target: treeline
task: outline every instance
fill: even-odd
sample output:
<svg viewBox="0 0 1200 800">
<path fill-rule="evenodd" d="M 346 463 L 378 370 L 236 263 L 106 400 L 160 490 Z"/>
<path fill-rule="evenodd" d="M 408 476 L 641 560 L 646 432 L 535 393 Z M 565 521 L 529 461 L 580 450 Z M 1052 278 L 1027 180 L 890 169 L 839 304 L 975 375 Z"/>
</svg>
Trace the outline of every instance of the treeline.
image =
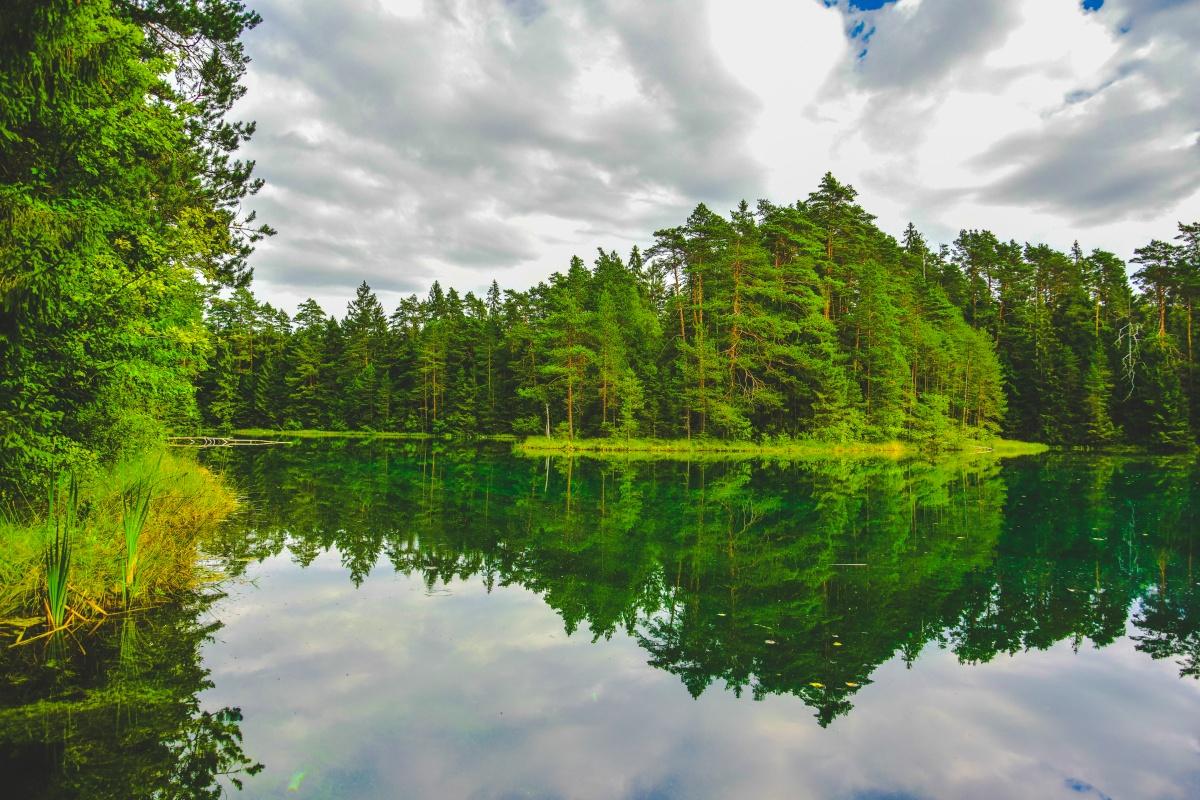
<svg viewBox="0 0 1200 800">
<path fill-rule="evenodd" d="M 328 316 L 311 300 L 292 318 L 242 291 L 212 302 L 208 316 L 217 353 L 199 393 L 210 422 L 222 427 L 277 426 L 384 429 L 434 433 L 544 433 L 563 436 L 748 437 L 818 435 L 834 439 L 946 438 L 963 433 L 997 429 L 1005 413 L 1000 366 L 986 333 L 969 327 L 937 281 L 922 279 L 921 261 L 877 228 L 854 200 L 854 190 L 828 176 L 806 202 L 786 207 L 762 202 L 752 211 L 744 203 L 726 219 L 701 206 L 679 227 L 659 231 L 644 256 L 636 247 L 627 258 L 601 250 L 591 268 L 575 257 L 567 270 L 526 291 L 500 291 L 496 284 L 482 297 L 434 285 L 427 298 L 408 297 L 389 316 L 364 283 L 341 321 Z"/>
<path fill-rule="evenodd" d="M 951 247 L 931 248 L 911 224 L 900 242 L 881 231 L 859 205 L 855 190 L 827 173 L 816 190 L 795 205 L 743 204 L 726 219 L 699 205 L 683 225 L 655 232 L 652 248 L 622 256 L 602 249 L 590 268 L 579 259 L 530 290 L 460 294 L 435 283 L 425 299 L 409 296 L 390 315 L 364 282 L 340 320 L 309 299 L 292 318 L 243 290 L 211 301 L 207 318 L 216 350 L 199 388 L 207 423 L 223 428 L 256 427 L 399 430 L 437 434 L 541 434 L 568 437 L 619 436 L 748 438 L 813 436 L 842 441 L 904 439 L 940 444 L 992 433 L 1055 443 L 1189 445 L 1199 425 L 1190 321 L 1197 284 L 1197 225 L 1181 226 L 1180 245 L 1157 242 L 1138 251 L 1137 293 L 1131 288 L 1122 260 L 1104 251 L 1061 253 L 1048 247 L 1001 241 L 989 231 L 964 231 Z"/>
<path fill-rule="evenodd" d="M 251 165 L 233 156 L 254 125 L 227 120 L 226 113 L 244 91 L 240 83 L 247 64 L 239 36 L 260 18 L 234 0 L 7 0 L 0 15 L 0 501 L 37 499 L 48 474 L 61 469 L 82 470 L 160 439 L 164 431 L 198 424 L 194 382 L 210 353 L 201 311 L 211 288 L 248 282 L 246 259 L 255 240 L 271 231 L 240 212 L 241 200 L 258 189 Z"/>
<path fill-rule="evenodd" d="M 1131 287 L 1126 264 L 1112 253 L 1096 249 L 1086 256 L 1077 242 L 1068 254 L 1046 246 L 1002 242 L 990 231 L 963 231 L 952 245 L 932 254 L 910 225 L 905 244 L 928 261 L 946 292 L 973 328 L 987 332 L 1002 363 L 1008 410 L 1002 429 L 1011 436 L 1054 443 L 1101 444 L 1123 442 L 1167 448 L 1192 446 L 1200 429 L 1200 396 L 1193 340 L 1194 305 L 1200 294 L 1200 223 L 1178 224 L 1177 244 L 1156 240 L 1135 251 Z"/>
</svg>

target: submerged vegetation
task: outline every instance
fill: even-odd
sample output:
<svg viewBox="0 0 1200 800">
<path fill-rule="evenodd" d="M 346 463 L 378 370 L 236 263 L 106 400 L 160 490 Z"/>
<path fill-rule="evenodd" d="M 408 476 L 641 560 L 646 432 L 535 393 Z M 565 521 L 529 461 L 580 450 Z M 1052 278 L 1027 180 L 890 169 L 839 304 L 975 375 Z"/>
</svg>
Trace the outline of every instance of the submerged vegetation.
<svg viewBox="0 0 1200 800">
<path fill-rule="evenodd" d="M 66 486 L 52 486 L 50 507 L 44 518 L 0 520 L 0 607 L 0 624 L 23 642 L 43 627 L 46 632 L 100 621 L 120 610 L 157 604 L 178 598 L 204 580 L 200 543 L 237 504 L 232 494 L 211 472 L 186 456 L 167 453 L 121 463 L 88 479 L 65 481 Z"/>
</svg>

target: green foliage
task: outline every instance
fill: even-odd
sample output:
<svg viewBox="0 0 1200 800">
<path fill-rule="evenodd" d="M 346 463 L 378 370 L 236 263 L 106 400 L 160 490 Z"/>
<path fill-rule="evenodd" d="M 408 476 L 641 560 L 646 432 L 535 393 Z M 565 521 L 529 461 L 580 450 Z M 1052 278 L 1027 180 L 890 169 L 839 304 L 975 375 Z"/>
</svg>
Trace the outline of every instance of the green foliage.
<svg viewBox="0 0 1200 800">
<path fill-rule="evenodd" d="M 206 286 L 248 280 L 245 258 L 254 241 L 270 231 L 238 216 L 239 200 L 257 189 L 248 165 L 231 157 L 253 126 L 226 122 L 223 115 L 242 92 L 238 84 L 246 64 L 237 36 L 258 19 L 235 2 L 18 0 L 5 6 L 0 41 L 0 355 L 0 494 L 43 482 L 45 475 L 66 467 L 81 471 L 160 437 L 164 429 L 185 429 L 198 423 L 192 380 L 210 352 L 200 315 Z"/>
<path fill-rule="evenodd" d="M 44 546 L 45 582 L 45 604 L 48 626 L 52 629 L 62 628 L 66 620 L 68 590 L 71 573 L 73 543 L 78 531 L 79 489 L 77 478 L 73 473 L 68 479 L 64 498 L 61 479 L 53 481 L 48 489 L 48 503 L 46 521 L 46 542 Z"/>
<path fill-rule="evenodd" d="M 591 267 L 574 257 L 566 270 L 527 290 L 502 292 L 494 283 L 484 297 L 447 290 L 435 282 L 426 298 L 406 297 L 389 317 L 364 282 L 341 320 L 330 318 L 312 300 L 303 303 L 294 320 L 242 290 L 210 302 L 207 317 L 216 355 L 200 381 L 199 396 L 207 421 L 218 428 L 327 428 L 453 435 L 536 434 L 577 438 L 712 438 L 743 441 L 814 439 L 836 442 L 919 440 L 936 449 L 1000 431 L 1007 409 L 1002 365 L 987 334 L 968 325 L 939 282 L 945 269 L 912 230 L 903 249 L 856 204 L 854 189 L 828 175 L 807 201 L 786 206 L 742 203 L 725 218 L 701 205 L 678 227 L 659 230 L 645 255 L 635 247 L 627 259 L 601 249 Z"/>
</svg>

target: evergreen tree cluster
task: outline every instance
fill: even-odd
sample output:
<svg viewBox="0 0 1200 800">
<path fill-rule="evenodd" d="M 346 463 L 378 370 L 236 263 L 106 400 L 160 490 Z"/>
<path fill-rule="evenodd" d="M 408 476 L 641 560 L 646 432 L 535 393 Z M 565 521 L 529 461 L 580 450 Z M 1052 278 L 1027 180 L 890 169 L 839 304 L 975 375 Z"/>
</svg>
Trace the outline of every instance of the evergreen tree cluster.
<svg viewBox="0 0 1200 800">
<path fill-rule="evenodd" d="M 1132 287 L 1125 263 L 1112 253 L 1097 249 L 1086 255 L 1077 242 L 1067 254 L 1046 246 L 1003 242 L 987 230 L 962 231 L 952 245 L 932 254 L 910 229 L 911 250 L 920 254 L 973 328 L 987 333 L 1001 362 L 1008 410 L 1002 430 L 1011 437 L 1062 444 L 1101 445 L 1120 442 L 1170 449 L 1192 446 L 1200 429 L 1200 397 L 1192 333 L 1195 301 L 1200 288 L 1200 224 L 1179 224 L 1178 245 L 1157 241 L 1135 251 Z"/>
<path fill-rule="evenodd" d="M 271 427 L 393 430 L 439 434 L 537 434 L 570 437 L 616 436 L 749 438 L 815 436 L 835 440 L 913 439 L 938 443 L 1000 429 L 1006 419 L 1002 366 L 988 331 L 968 323 L 917 240 L 905 247 L 873 225 L 873 218 L 857 205 L 855 190 L 827 174 L 815 192 L 796 205 L 742 204 L 725 218 L 700 205 L 681 226 L 658 231 L 645 254 L 635 247 L 627 258 L 601 249 L 591 267 L 579 259 L 528 291 L 503 291 L 494 283 L 483 297 L 434 285 L 426 298 L 407 297 L 390 316 L 364 282 L 341 320 L 328 316 L 310 299 L 293 319 L 243 289 L 212 301 L 208 316 L 216 351 L 199 389 L 208 422 L 222 428 Z"/>
<path fill-rule="evenodd" d="M 899 242 L 881 231 L 856 201 L 856 191 L 827 173 L 815 191 L 795 205 L 742 204 L 726 218 L 700 204 L 682 225 L 655 232 L 651 248 L 621 256 L 601 249 L 591 267 L 579 259 L 527 291 L 501 291 L 494 282 L 483 297 L 434 285 L 425 299 L 410 295 L 389 315 L 365 282 L 339 321 L 309 299 L 292 318 L 243 290 L 212 301 L 208 317 L 217 353 L 199 388 L 208 423 L 221 427 L 368 429 L 443 434 L 540 434 L 565 437 L 708 437 L 740 439 L 812 436 L 838 441 L 904 439 L 942 446 L 968 436 L 996 433 L 1052 443 L 1097 445 L 1124 442 L 1171 448 L 1189 446 L 1200 427 L 1191 323 L 1198 282 L 1198 225 L 1181 225 L 1178 243 L 1155 242 L 1137 252 L 1133 290 L 1123 261 L 1104 251 L 1062 253 L 1045 246 L 1004 242 L 988 231 L 964 230 L 952 245 L 933 249 L 911 224 Z"/>
<path fill-rule="evenodd" d="M 16 484 L 30 488 L 54 469 L 82 467 L 160 437 L 165 428 L 195 425 L 194 379 L 207 358 L 208 338 L 202 319 L 206 287 L 248 282 L 247 257 L 255 241 L 271 231 L 240 211 L 240 202 L 260 186 L 251 176 L 253 165 L 233 157 L 254 126 L 224 118 L 241 94 L 246 61 L 238 36 L 260 19 L 234 0 L 8 0 L 0 13 L 0 499 Z"/>
</svg>

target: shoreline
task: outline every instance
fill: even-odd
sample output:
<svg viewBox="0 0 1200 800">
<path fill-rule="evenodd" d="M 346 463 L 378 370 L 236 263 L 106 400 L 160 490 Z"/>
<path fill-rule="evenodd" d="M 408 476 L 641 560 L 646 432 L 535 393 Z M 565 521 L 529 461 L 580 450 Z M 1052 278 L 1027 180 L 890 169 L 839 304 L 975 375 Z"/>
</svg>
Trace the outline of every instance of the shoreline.
<svg viewBox="0 0 1200 800">
<path fill-rule="evenodd" d="M 600 458 L 607 457 L 683 458 L 698 457 L 716 458 L 729 457 L 764 458 L 885 458 L 895 460 L 919 457 L 943 458 L 990 454 L 997 457 L 1010 457 L 1039 454 L 1051 450 L 1045 444 L 1002 439 L 966 441 L 933 453 L 914 443 L 899 441 L 879 442 L 833 443 L 814 440 L 802 440 L 763 443 L 706 439 L 679 440 L 657 439 L 548 439 L 544 437 L 530 437 L 514 446 L 514 452 L 527 455 L 575 455 Z"/>
<path fill-rule="evenodd" d="M 108 618 L 168 602 L 203 584 L 211 572 L 203 557 L 203 544 L 239 505 L 233 489 L 219 476 L 189 456 L 176 453 L 151 451 L 81 479 L 75 503 L 61 485 L 54 517 L 44 509 L 24 519 L 0 518 L 0 538 L 6 545 L 0 556 L 0 636 L 22 643 L 60 631 L 101 623 Z M 66 575 L 56 592 L 52 587 L 47 547 L 52 546 L 56 526 L 69 546 L 62 562 L 53 564 Z M 145 502 L 144 520 L 129 533 L 130 516 L 137 516 L 138 496 Z M 50 614 L 57 593 L 66 616 L 54 625 Z"/>
<path fill-rule="evenodd" d="M 903 441 L 834 443 L 817 440 L 797 440 L 759 442 L 700 438 L 689 439 L 548 438 L 543 436 L 521 437 L 509 434 L 470 436 L 382 431 L 336 431 L 315 429 L 285 430 L 262 428 L 243 428 L 232 431 L 233 435 L 285 439 L 377 439 L 450 442 L 454 443 L 503 442 L 512 443 L 514 454 L 531 456 L 554 455 L 576 455 L 589 457 L 700 458 L 744 457 L 749 458 L 887 458 L 895 460 L 918 457 L 940 457 L 993 454 L 998 457 L 1012 457 L 1047 452 L 1052 448 L 1046 444 L 998 438 L 984 440 L 968 439 L 932 452 L 917 443 Z"/>
<path fill-rule="evenodd" d="M 416 432 L 378 431 L 365 431 L 361 430 L 341 431 L 314 429 L 287 430 L 266 428 L 239 428 L 232 431 L 235 436 L 282 438 L 301 439 L 340 438 L 405 440 L 420 441 L 443 441 L 466 442 L 483 441 L 518 442 L 521 438 L 512 434 L 492 434 L 467 436 L 451 434 L 439 434 Z"/>
</svg>

